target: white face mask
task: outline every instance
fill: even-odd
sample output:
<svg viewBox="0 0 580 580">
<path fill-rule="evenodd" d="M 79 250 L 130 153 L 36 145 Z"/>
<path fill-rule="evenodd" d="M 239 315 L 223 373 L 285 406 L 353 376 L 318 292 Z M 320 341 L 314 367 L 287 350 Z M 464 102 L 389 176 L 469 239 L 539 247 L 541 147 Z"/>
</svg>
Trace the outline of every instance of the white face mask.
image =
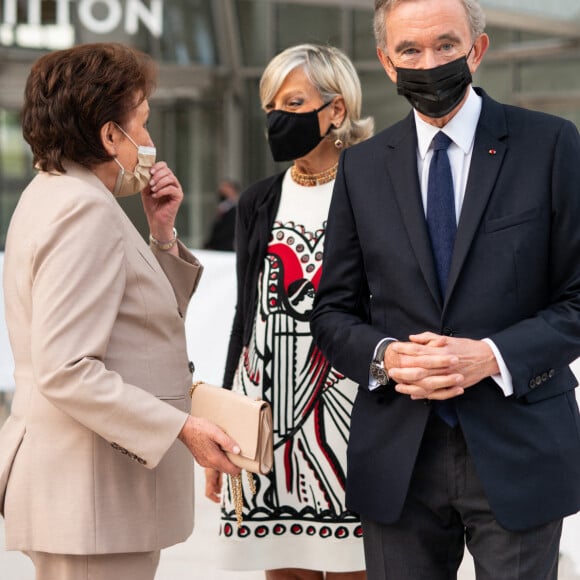
<svg viewBox="0 0 580 580">
<path fill-rule="evenodd" d="M 117 126 L 138 150 L 138 162 L 133 172 L 127 171 L 118 160 L 114 158 L 115 162 L 119 165 L 120 169 L 113 194 L 117 197 L 129 196 L 137 193 L 146 187 L 150 179 L 150 168 L 155 164 L 156 158 L 156 148 L 147 146 L 138 146 L 135 142 L 120 126 L 115 123 Z"/>
</svg>

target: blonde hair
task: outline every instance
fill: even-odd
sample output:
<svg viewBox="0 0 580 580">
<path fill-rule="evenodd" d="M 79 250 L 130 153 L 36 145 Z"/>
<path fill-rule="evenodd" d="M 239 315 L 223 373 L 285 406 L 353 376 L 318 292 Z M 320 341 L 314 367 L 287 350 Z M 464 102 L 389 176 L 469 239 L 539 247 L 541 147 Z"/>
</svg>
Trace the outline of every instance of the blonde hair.
<svg viewBox="0 0 580 580">
<path fill-rule="evenodd" d="M 399 4 L 403 3 L 406 0 L 375 0 L 374 25 L 374 33 L 377 46 L 386 53 L 386 18 L 389 11 Z M 472 39 L 474 41 L 484 32 L 486 21 L 485 14 L 480 4 L 479 0 L 460 0 L 462 3 L 466 12 L 471 31 Z"/>
<path fill-rule="evenodd" d="M 265 69 L 260 81 L 260 98 L 263 109 L 272 101 L 290 72 L 298 67 L 302 67 L 313 86 L 317 89 L 325 103 L 338 96 L 343 98 L 346 111 L 345 119 L 339 128 L 333 128 L 329 134 L 330 140 L 340 139 L 346 147 L 364 140 L 372 135 L 375 123 L 371 117 L 361 119 L 362 93 L 359 78 L 351 62 L 345 54 L 335 47 L 310 44 L 301 44 L 284 50 L 272 59 Z"/>
</svg>

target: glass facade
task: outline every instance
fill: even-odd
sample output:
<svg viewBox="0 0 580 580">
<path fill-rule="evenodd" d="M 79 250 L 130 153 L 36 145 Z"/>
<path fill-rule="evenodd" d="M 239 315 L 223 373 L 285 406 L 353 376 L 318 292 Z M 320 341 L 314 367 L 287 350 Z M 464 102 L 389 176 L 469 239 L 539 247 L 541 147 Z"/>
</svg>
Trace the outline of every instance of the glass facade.
<svg viewBox="0 0 580 580">
<path fill-rule="evenodd" d="M 580 17 L 580 6 L 577 0 L 482 0 L 482 7 L 489 9 L 493 8 L 503 10 L 510 10 L 515 12 L 537 14 L 543 17 L 548 17 L 568 19 Z"/>
<path fill-rule="evenodd" d="M 24 83 L 32 62 L 43 52 L 82 42 L 115 41 L 131 44 L 151 54 L 159 64 L 160 76 L 158 89 L 151 99 L 150 129 L 160 156 L 168 162 L 182 182 L 186 197 L 176 225 L 183 240 L 192 247 L 202 247 L 217 204 L 216 187 L 221 178 L 234 178 L 245 186 L 283 167 L 272 162 L 265 138 L 265 116 L 259 105 L 258 82 L 264 66 L 276 53 L 293 44 L 305 42 L 330 43 L 343 49 L 354 61 L 363 85 L 363 114 L 374 116 L 377 131 L 406 115 L 410 107 L 398 94 L 378 63 L 372 29 L 372 4 L 371 0 L 51 0 L 0 0 L 0 251 L 3 247 L 8 220 L 21 191 L 33 174 L 30 153 L 21 136 L 18 115 Z M 474 81 L 497 100 L 555 113 L 580 123 L 580 4 L 575 0 L 481 0 L 487 15 L 491 47 Z M 146 237 L 146 225 L 137 198 L 122 200 L 122 205 Z"/>
<path fill-rule="evenodd" d="M 23 184 L 31 178 L 33 173 L 31 165 L 32 156 L 27 147 L 24 146 L 20 128 L 19 116 L 17 112 L 0 109 L 0 249 L 4 248 L 6 232 L 10 217 L 17 203 Z"/>
</svg>

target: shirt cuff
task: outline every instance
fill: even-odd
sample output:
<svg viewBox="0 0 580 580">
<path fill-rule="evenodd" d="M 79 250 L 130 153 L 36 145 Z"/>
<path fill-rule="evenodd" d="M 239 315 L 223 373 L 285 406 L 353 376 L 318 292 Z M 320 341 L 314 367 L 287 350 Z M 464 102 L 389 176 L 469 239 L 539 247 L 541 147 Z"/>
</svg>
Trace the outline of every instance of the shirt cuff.
<svg viewBox="0 0 580 580">
<path fill-rule="evenodd" d="M 376 357 L 378 351 L 381 346 L 386 342 L 391 342 L 397 340 L 393 338 L 385 338 L 380 340 L 374 349 L 373 356 L 369 364 L 369 368 L 371 363 Z M 372 391 L 376 389 L 381 386 L 372 376 L 369 372 L 368 391 Z"/>
<path fill-rule="evenodd" d="M 501 389 L 506 397 L 513 395 L 514 391 L 511 373 L 510 373 L 500 352 L 495 344 L 491 339 L 486 338 L 482 340 L 489 345 L 494 355 L 500 371 L 500 374 L 491 375 L 491 377 Z"/>
</svg>

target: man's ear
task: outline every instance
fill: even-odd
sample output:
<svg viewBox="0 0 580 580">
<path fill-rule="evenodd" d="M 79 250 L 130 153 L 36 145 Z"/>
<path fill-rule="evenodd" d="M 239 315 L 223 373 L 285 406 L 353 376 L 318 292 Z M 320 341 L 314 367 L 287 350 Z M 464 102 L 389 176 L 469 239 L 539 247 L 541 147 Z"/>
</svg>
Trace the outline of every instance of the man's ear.
<svg viewBox="0 0 580 580">
<path fill-rule="evenodd" d="M 472 74 L 477 70 L 483 58 L 489 47 L 490 42 L 487 33 L 483 33 L 474 41 L 472 53 L 468 61 L 468 65 Z"/>
<path fill-rule="evenodd" d="M 109 155 L 115 156 L 117 153 L 117 131 L 115 126 L 113 122 L 107 122 L 101 127 L 100 134 L 102 144 L 105 149 Z"/>
<path fill-rule="evenodd" d="M 381 48 L 377 47 L 377 55 L 382 66 L 392 82 L 396 84 L 397 80 L 397 73 L 395 68 L 390 58 L 385 54 Z"/>
</svg>

